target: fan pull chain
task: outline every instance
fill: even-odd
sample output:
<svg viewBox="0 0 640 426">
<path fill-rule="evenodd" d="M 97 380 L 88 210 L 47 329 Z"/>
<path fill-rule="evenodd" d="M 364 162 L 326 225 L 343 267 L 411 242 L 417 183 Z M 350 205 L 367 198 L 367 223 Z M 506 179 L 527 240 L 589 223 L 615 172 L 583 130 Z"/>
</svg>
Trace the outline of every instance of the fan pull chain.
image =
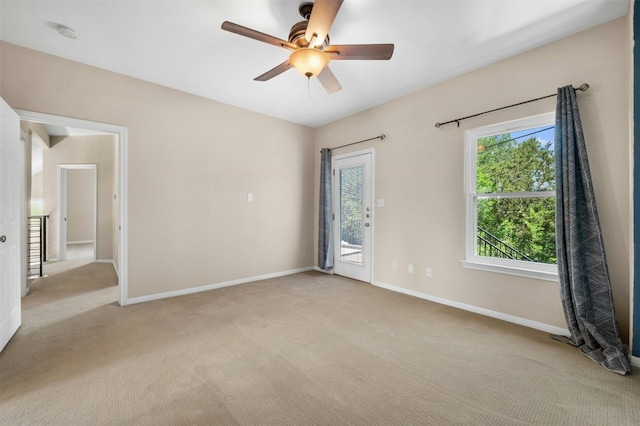
<svg viewBox="0 0 640 426">
<path fill-rule="evenodd" d="M 308 95 L 308 99 L 310 99 L 310 76 L 307 76 L 308 88 L 307 86 Z"/>
</svg>

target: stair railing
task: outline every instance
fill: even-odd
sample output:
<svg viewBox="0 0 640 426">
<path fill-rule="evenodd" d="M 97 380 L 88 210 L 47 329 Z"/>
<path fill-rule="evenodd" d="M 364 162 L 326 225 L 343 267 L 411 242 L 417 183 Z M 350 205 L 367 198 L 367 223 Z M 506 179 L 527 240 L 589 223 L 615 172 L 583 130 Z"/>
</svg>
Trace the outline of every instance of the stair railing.
<svg viewBox="0 0 640 426">
<path fill-rule="evenodd" d="M 36 215 L 28 217 L 27 241 L 28 245 L 28 257 L 27 274 L 28 278 L 43 277 L 43 263 L 46 262 L 47 226 L 48 215 Z"/>
</svg>

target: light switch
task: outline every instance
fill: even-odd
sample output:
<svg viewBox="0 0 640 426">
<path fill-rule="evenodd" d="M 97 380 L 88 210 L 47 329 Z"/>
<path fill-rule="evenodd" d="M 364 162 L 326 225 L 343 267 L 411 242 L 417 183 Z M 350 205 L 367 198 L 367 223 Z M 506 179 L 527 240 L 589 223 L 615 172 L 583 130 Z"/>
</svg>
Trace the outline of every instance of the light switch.
<svg viewBox="0 0 640 426">
<path fill-rule="evenodd" d="M 247 200 L 248 202 L 252 202 L 253 200 L 253 193 L 247 193 Z"/>
<path fill-rule="evenodd" d="M 384 207 L 384 199 L 377 199 L 377 207 Z"/>
</svg>

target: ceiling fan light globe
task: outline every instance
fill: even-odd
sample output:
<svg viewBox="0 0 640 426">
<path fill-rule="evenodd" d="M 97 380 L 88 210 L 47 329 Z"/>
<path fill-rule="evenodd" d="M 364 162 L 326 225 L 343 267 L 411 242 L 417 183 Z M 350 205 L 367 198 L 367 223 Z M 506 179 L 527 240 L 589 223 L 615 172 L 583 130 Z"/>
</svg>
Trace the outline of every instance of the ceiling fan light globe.
<svg viewBox="0 0 640 426">
<path fill-rule="evenodd" d="M 313 48 L 299 48 L 290 54 L 289 61 L 301 75 L 309 78 L 312 76 L 317 76 L 324 68 L 328 64 L 329 60 L 328 56 L 321 50 Z"/>
</svg>

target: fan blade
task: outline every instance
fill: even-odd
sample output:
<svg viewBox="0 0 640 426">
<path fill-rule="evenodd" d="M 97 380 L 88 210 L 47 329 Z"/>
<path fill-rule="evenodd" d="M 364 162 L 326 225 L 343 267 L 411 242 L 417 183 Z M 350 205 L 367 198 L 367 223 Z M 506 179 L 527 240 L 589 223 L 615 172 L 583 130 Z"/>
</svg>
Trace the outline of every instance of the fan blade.
<svg viewBox="0 0 640 426">
<path fill-rule="evenodd" d="M 269 44 L 279 47 L 282 47 L 291 50 L 297 50 L 297 46 L 289 42 L 240 25 L 228 21 L 224 21 L 221 27 L 224 30 L 243 36 L 250 38 Z"/>
<path fill-rule="evenodd" d="M 325 89 L 327 93 L 331 94 L 341 90 L 343 88 L 333 73 L 327 65 L 318 75 L 317 78 Z"/>
<path fill-rule="evenodd" d="M 359 44 L 357 45 L 330 45 L 323 51 L 328 55 L 331 60 L 388 60 L 392 57 L 394 50 L 394 44 Z"/>
<path fill-rule="evenodd" d="M 270 70 L 254 79 L 256 81 L 266 81 L 286 71 L 293 67 L 287 59 L 286 61 L 282 63 Z"/>
<path fill-rule="evenodd" d="M 343 1 L 344 0 L 316 0 L 313 6 L 307 27 L 305 37 L 308 42 L 311 42 L 315 35 L 314 46 L 309 47 L 321 46 L 325 39 Z"/>
</svg>

